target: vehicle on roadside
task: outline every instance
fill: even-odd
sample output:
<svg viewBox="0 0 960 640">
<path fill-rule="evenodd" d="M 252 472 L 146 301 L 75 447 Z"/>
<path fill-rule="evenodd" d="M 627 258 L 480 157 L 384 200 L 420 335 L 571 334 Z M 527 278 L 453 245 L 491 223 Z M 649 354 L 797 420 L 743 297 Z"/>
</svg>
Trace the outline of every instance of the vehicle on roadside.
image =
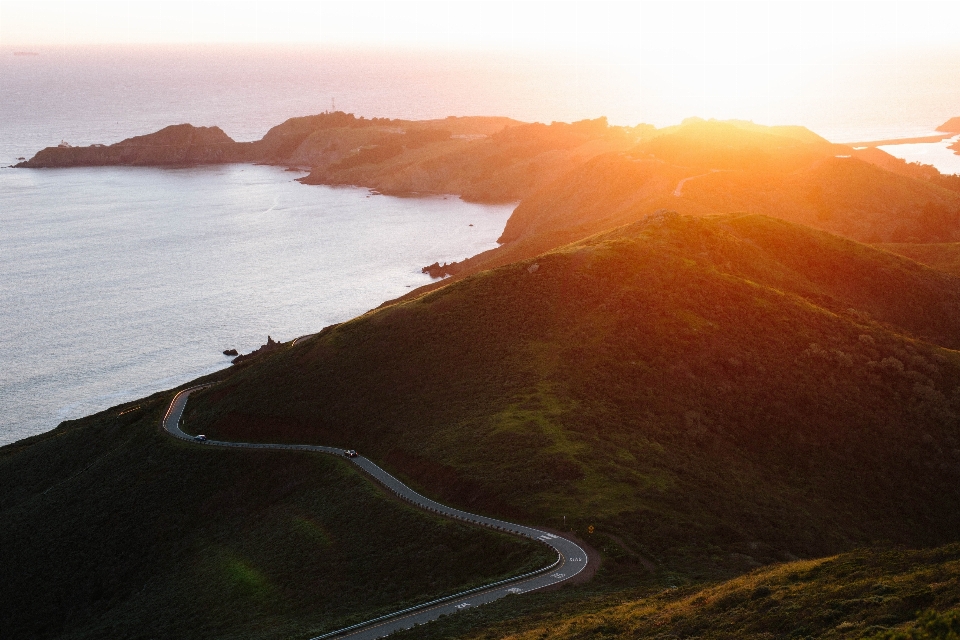
<svg viewBox="0 0 960 640">
<path fill-rule="evenodd" d="M 194 440 L 199 442 L 203 442 L 207 441 L 207 437 L 203 434 L 199 434 L 194 437 Z"/>
<path fill-rule="evenodd" d="M 359 455 L 356 451 L 351 449 L 346 449 L 348 450 L 344 450 L 343 455 L 346 457 L 351 458 L 355 458 Z"/>
</svg>

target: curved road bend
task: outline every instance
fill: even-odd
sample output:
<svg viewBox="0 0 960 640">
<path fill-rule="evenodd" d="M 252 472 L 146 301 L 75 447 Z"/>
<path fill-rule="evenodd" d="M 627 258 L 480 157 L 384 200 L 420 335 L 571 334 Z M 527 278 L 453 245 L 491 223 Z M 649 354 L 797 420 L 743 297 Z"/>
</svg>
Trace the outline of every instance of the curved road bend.
<svg viewBox="0 0 960 640">
<path fill-rule="evenodd" d="M 438 503 L 414 491 L 365 457 L 343 458 L 343 449 L 313 445 L 265 444 L 206 440 L 203 446 L 213 446 L 260 449 L 310 451 L 334 455 L 353 463 L 362 471 L 404 500 L 414 505 L 443 516 L 473 524 L 487 527 L 539 541 L 551 546 L 558 554 L 557 562 L 542 570 L 436 600 L 316 637 L 310 640 L 330 638 L 357 640 L 371 640 L 436 619 L 443 616 L 491 602 L 507 595 L 529 592 L 564 582 L 579 574 L 586 566 L 588 561 L 586 552 L 571 540 L 540 530 L 458 510 Z M 163 419 L 163 427 L 170 434 L 185 441 L 196 442 L 193 437 L 181 431 L 180 422 L 190 393 L 208 385 L 202 385 L 180 391 L 173 399 Z"/>
<path fill-rule="evenodd" d="M 711 169 L 709 172 L 696 175 L 681 179 L 678 183 L 673 193 L 673 196 L 678 197 L 682 197 L 682 191 L 683 187 L 687 182 L 697 178 L 709 175 L 713 173 L 724 171 L 719 169 Z"/>
</svg>

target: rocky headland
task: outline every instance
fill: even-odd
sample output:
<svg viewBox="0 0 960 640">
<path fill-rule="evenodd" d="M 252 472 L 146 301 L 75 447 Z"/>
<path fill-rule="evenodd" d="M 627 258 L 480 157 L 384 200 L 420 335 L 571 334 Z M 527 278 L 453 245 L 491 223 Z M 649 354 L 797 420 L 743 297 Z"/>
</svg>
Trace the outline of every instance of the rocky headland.
<svg viewBox="0 0 960 640">
<path fill-rule="evenodd" d="M 152 134 L 129 138 L 111 145 L 96 144 L 83 147 L 76 147 L 65 145 L 45 148 L 30 159 L 14 166 L 21 168 L 56 168 L 86 166 L 115 166 L 119 165 L 152 166 L 215 164 L 252 161 L 254 156 L 252 143 L 240 143 L 233 140 L 218 127 L 198 127 L 188 124 L 170 125 Z"/>
<path fill-rule="evenodd" d="M 367 119 L 338 111 L 290 119 L 270 129 L 259 141 L 237 143 L 217 127 L 196 127 L 184 123 L 147 135 L 127 139 L 115 144 L 80 147 L 61 146 L 45 148 L 16 167 L 29 168 L 126 165 L 155 166 L 251 162 L 290 167 L 309 167 L 309 174 L 299 180 L 306 184 L 347 185 L 363 186 L 389 195 L 455 194 L 472 202 L 516 202 L 561 176 L 569 169 L 598 154 L 624 151 L 657 130 L 651 126 L 611 127 L 604 118 L 573 123 L 526 123 L 503 117 L 455 117 L 418 121 L 381 118 Z"/>
<path fill-rule="evenodd" d="M 953 117 L 943 124 L 936 128 L 937 132 L 938 131 L 950 133 L 960 133 L 960 117 Z"/>
</svg>

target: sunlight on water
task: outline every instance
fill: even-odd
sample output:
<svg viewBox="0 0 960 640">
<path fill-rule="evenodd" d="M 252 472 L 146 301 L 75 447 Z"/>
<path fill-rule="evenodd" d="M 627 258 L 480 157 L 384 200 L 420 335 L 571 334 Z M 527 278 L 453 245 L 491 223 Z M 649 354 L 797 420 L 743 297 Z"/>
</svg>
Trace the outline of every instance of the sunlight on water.
<svg viewBox="0 0 960 640">
<path fill-rule="evenodd" d="M 960 140 L 960 135 L 937 143 L 905 144 L 884 146 L 878 147 L 886 152 L 910 162 L 918 162 L 936 167 L 941 173 L 950 174 L 960 174 L 960 156 L 948 147 Z"/>
<path fill-rule="evenodd" d="M 367 190 L 300 185 L 292 180 L 297 174 L 266 166 L 231 165 L 190 169 L 94 168 L 59 170 L 0 170 L 0 322 L 6 331 L 0 352 L 0 444 L 53 428 L 60 420 L 74 418 L 172 386 L 229 365 L 221 351 L 229 347 L 249 352 L 271 337 L 287 340 L 348 319 L 432 280 L 418 270 L 435 261 L 454 261 L 493 247 L 513 207 L 467 204 L 454 197 L 400 198 L 369 196 Z"/>
</svg>

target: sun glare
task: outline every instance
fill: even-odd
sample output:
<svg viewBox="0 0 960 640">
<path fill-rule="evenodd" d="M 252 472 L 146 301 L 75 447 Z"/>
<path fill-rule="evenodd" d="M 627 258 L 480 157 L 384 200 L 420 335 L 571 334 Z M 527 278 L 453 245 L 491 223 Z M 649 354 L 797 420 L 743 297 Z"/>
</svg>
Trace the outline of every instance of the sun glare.
<svg viewBox="0 0 960 640">
<path fill-rule="evenodd" d="M 85 45 L 220 44 L 302 46 L 381 53 L 417 52 L 501 56 L 500 67 L 540 67 L 554 74 L 567 73 L 586 117 L 606 113 L 614 121 L 635 118 L 666 125 L 688 115 L 753 118 L 768 121 L 798 121 L 811 110 L 822 112 L 844 102 L 847 86 L 865 78 L 896 91 L 917 69 L 929 68 L 929 61 L 905 71 L 909 57 L 920 50 L 957 48 L 952 26 L 960 16 L 960 3 L 805 3 L 801 2 L 735 3 L 695 2 L 660 3 L 332 2 L 124 2 L 102 1 L 21 3 L 0 0 L 0 46 L 25 47 Z M 590 92 L 617 97 L 611 104 L 598 105 Z"/>
<path fill-rule="evenodd" d="M 957 44 L 952 26 L 960 15 L 960 8 L 955 3 L 883 2 L 814 3 L 804 2 L 594 2 L 453 2 L 397 2 L 209 1 L 186 2 L 157 0 L 132 3 L 109 0 L 11 2 L 0 2 L 0 42 L 6 45 L 205 43 L 314 44 L 357 47 L 400 47 L 430 49 L 481 49 L 487 51 L 545 50 L 638 63 L 667 54 L 679 64 L 702 61 L 720 64 L 753 64 L 789 60 L 798 64 L 833 56 L 869 51 Z"/>
</svg>

